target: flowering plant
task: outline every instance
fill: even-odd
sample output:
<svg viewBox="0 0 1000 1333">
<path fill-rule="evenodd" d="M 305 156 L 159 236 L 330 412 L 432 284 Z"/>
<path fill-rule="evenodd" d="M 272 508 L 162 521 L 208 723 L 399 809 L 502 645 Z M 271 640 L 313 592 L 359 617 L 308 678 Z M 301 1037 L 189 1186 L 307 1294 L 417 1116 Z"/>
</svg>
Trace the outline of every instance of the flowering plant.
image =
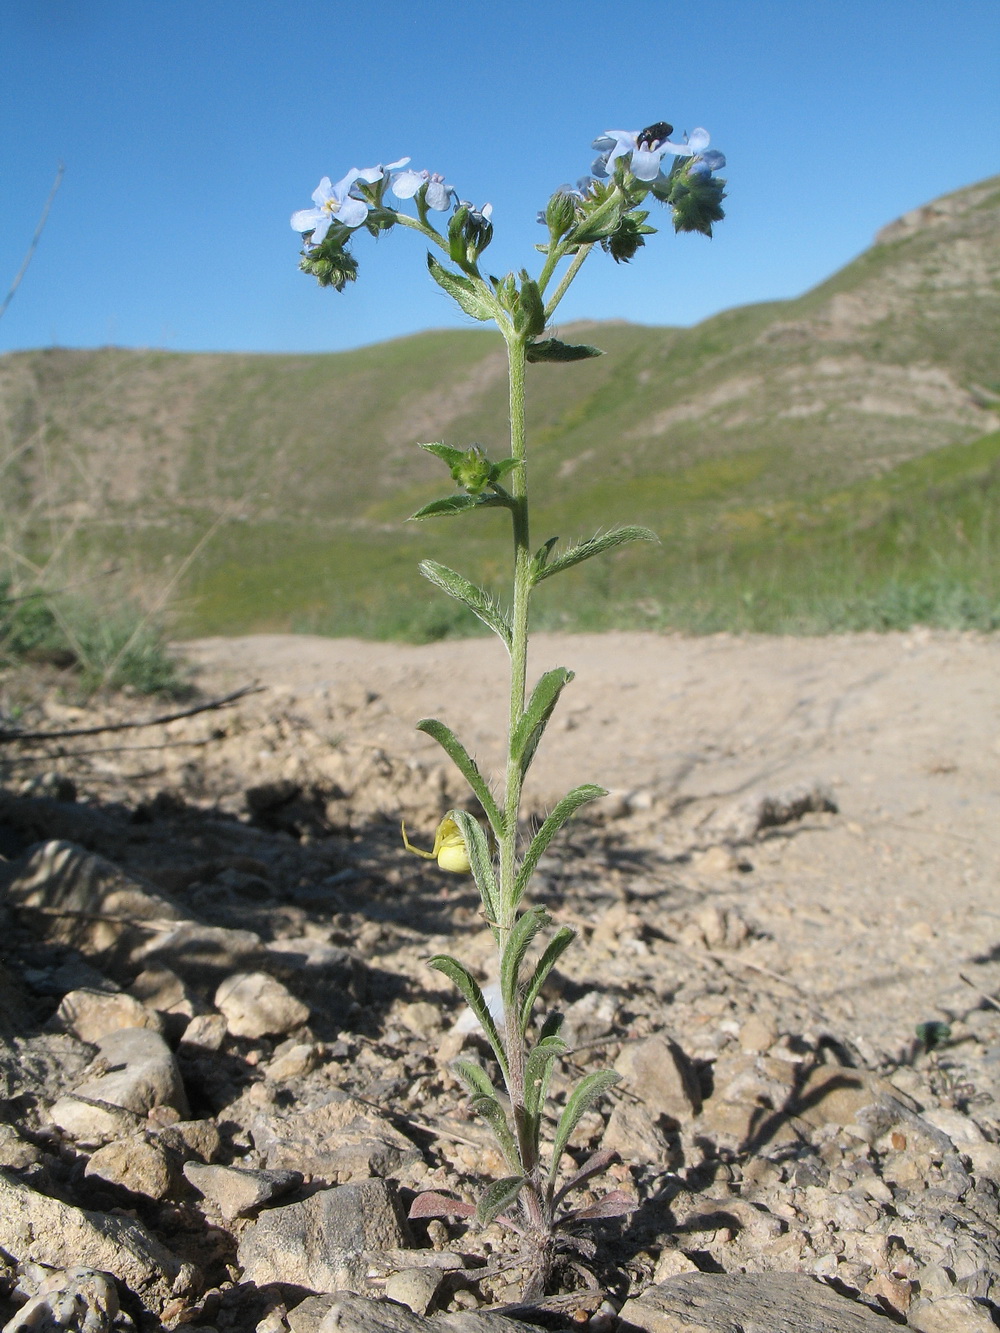
<svg viewBox="0 0 1000 1333">
<path fill-rule="evenodd" d="M 588 1207 L 572 1209 L 565 1199 L 612 1164 L 613 1154 L 599 1150 L 561 1181 L 560 1164 L 579 1119 L 619 1078 L 613 1070 L 597 1070 L 583 1076 L 560 1111 L 546 1165 L 542 1149 L 543 1114 L 553 1065 L 566 1050 L 558 1012 L 535 1023 L 534 1009 L 547 976 L 574 938 L 574 930 L 561 925 L 530 962 L 536 940 L 552 923 L 543 906 L 522 906 L 533 872 L 552 839 L 579 808 L 608 794 L 596 784 L 580 785 L 566 793 L 524 846 L 519 825 L 522 787 L 539 742 L 572 672 L 560 667 L 543 674 L 528 694 L 527 673 L 530 599 L 537 585 L 593 557 L 633 541 L 656 541 L 648 528 L 618 526 L 560 551 L 556 537 L 531 550 L 526 462 L 525 377 L 528 363 L 576 361 L 600 355 L 600 350 L 546 336 L 547 326 L 583 264 L 597 245 L 619 263 L 630 261 L 654 231 L 642 206 L 650 195 L 669 208 L 675 231 L 710 234 L 723 215 L 724 182 L 714 174 L 726 163 L 702 128 L 675 143 L 670 125 L 659 122 L 638 132 L 607 131 L 592 143 L 599 155 L 588 178 L 555 191 L 540 218 L 548 233 L 540 271 L 484 277 L 479 260 L 493 237 L 492 209 L 462 200 L 440 174 L 409 169 L 409 160 L 348 172 L 335 186 L 325 177 L 312 197 L 316 207 L 292 214 L 292 226 L 304 234 L 300 268 L 338 291 L 357 277 L 357 262 L 347 246 L 363 227 L 374 236 L 400 225 L 419 232 L 443 258 L 427 253 L 429 275 L 472 319 L 496 324 L 506 344 L 509 370 L 510 456 L 492 461 L 478 444 L 464 450 L 438 441 L 419 446 L 444 461 L 458 490 L 424 506 L 412 518 L 455 516 L 493 507 L 509 511 L 513 537 L 511 597 L 506 606 L 457 571 L 431 560 L 420 563 L 427 580 L 469 608 L 502 642 L 510 658 L 507 754 L 501 789 L 495 790 L 451 728 L 437 719 L 423 719 L 417 726 L 441 745 L 470 785 L 487 827 L 468 810 L 454 808 L 443 817 L 430 852 L 404 845 L 449 871 L 473 874 L 497 948 L 499 985 L 484 991 L 468 966 L 446 954 L 429 961 L 456 984 L 481 1027 L 495 1059 L 496 1073 L 469 1059 L 454 1065 L 476 1109 L 495 1134 L 509 1174 L 487 1186 L 476 1207 L 435 1193 L 418 1196 L 410 1216 L 475 1216 L 482 1225 L 496 1219 L 525 1239 L 529 1261 L 525 1300 L 543 1294 L 558 1250 L 570 1244 L 587 1252 L 587 1242 L 570 1234 L 579 1223 L 625 1214 L 635 1205 L 630 1195 L 614 1189 Z M 415 216 L 399 210 L 388 195 L 414 204 Z M 430 217 L 451 211 L 440 229 Z"/>
</svg>

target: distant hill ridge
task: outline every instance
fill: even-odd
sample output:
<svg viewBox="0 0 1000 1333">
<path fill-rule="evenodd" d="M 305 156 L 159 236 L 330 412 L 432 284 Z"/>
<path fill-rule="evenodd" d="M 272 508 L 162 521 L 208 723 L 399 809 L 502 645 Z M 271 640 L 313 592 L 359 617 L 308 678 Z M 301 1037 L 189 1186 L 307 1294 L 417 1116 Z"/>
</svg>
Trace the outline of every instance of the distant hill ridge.
<svg viewBox="0 0 1000 1333">
<path fill-rule="evenodd" d="M 660 505 L 675 519 L 677 498 L 729 507 L 809 503 L 834 489 L 857 485 L 943 446 L 965 443 L 1000 428 L 1000 176 L 938 199 L 889 224 L 857 259 L 799 298 L 731 309 L 688 329 L 588 323 L 585 336 L 609 354 L 584 364 L 532 367 L 529 385 L 532 471 L 540 481 L 558 483 L 552 521 L 657 520 Z M 507 404 L 504 355 L 496 335 L 472 329 L 430 332 L 344 353 L 312 355 L 185 354 L 154 351 L 48 349 L 0 356 L 0 428 L 4 505 L 87 533 L 93 550 L 129 531 L 136 547 L 158 559 L 178 558 L 194 532 L 220 510 L 241 523 L 362 529 L 376 542 L 419 504 L 443 491 L 440 465 L 412 446 L 416 440 L 481 441 L 497 454 L 505 450 Z"/>
</svg>

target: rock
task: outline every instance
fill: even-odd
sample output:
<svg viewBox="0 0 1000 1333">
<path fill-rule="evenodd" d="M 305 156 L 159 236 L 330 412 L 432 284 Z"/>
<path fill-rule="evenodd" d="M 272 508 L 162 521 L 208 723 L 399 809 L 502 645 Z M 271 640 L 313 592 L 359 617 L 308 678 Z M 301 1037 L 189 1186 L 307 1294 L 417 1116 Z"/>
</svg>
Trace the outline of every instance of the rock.
<svg viewBox="0 0 1000 1333">
<path fill-rule="evenodd" d="M 39 1163 L 43 1157 L 40 1150 L 21 1136 L 14 1126 L 0 1122 L 0 1168 L 18 1171 L 23 1171 Z"/>
<path fill-rule="evenodd" d="M 302 1172 L 293 1170 L 277 1171 L 251 1170 L 224 1166 L 202 1165 L 188 1161 L 183 1168 L 184 1175 L 190 1184 L 204 1196 L 216 1204 L 223 1218 L 228 1221 L 248 1214 L 271 1200 L 296 1190 L 303 1182 Z"/>
<path fill-rule="evenodd" d="M 225 1017 L 229 1032 L 237 1037 L 257 1038 L 267 1035 L 284 1035 L 303 1025 L 309 1018 L 309 1008 L 294 997 L 281 982 L 262 972 L 236 974 L 227 978 L 218 988 L 215 995 L 215 1004 Z"/>
<path fill-rule="evenodd" d="M 692 1068 L 678 1045 L 660 1033 L 640 1042 L 624 1046 L 613 1066 L 626 1080 L 628 1089 L 638 1097 L 657 1121 L 665 1117 L 673 1126 L 687 1124 L 701 1109 L 700 1087 Z"/>
<path fill-rule="evenodd" d="M 146 1115 L 153 1107 L 164 1105 L 173 1107 L 185 1118 L 188 1113 L 187 1100 L 176 1061 L 163 1039 L 153 1031 L 143 1028 L 130 1028 L 111 1033 L 98 1043 L 99 1055 L 97 1066 L 103 1070 L 81 1084 L 73 1091 L 76 1097 L 123 1107 L 139 1115 Z"/>
<path fill-rule="evenodd" d="M 678 1249 L 665 1249 L 661 1254 L 656 1266 L 653 1277 L 654 1284 L 659 1284 L 670 1278 L 689 1273 L 700 1271 L 695 1263 L 682 1251 Z"/>
<path fill-rule="evenodd" d="M 301 1329 L 290 1321 L 291 1333 L 537 1333 L 537 1329 L 496 1312 L 488 1311 L 472 1313 L 467 1311 L 423 1317 L 392 1301 L 373 1301 L 357 1295 L 339 1293 L 329 1305 L 322 1321 L 317 1325 L 304 1324 Z"/>
<path fill-rule="evenodd" d="M 83 1148 L 96 1148 L 107 1142 L 121 1138 L 138 1130 L 142 1122 L 139 1116 L 119 1106 L 72 1095 L 60 1098 L 50 1108 L 48 1119 Z"/>
<path fill-rule="evenodd" d="M 220 1050 L 224 1044 L 228 1033 L 226 1021 L 222 1014 L 213 1013 L 197 1015 L 187 1024 L 181 1043 L 181 1049 L 208 1051 L 214 1052 Z"/>
<path fill-rule="evenodd" d="M 385 1181 L 372 1179 L 317 1192 L 306 1200 L 266 1211 L 241 1237 L 237 1258 L 243 1269 L 242 1281 L 262 1286 L 277 1282 L 300 1285 L 315 1292 L 364 1291 L 368 1282 L 365 1252 L 401 1248 L 408 1242 L 394 1192 Z"/>
<path fill-rule="evenodd" d="M 264 1068 L 265 1078 L 278 1082 L 304 1077 L 315 1068 L 319 1060 L 319 1052 L 315 1043 L 305 1043 L 291 1042 L 280 1048 Z"/>
<path fill-rule="evenodd" d="M 55 1014 L 55 1020 L 69 1032 L 86 1042 L 95 1043 L 111 1032 L 126 1028 L 148 1028 L 162 1034 L 164 1026 L 159 1014 L 129 994 L 122 992 L 111 993 L 87 989 L 73 990 L 64 996 Z"/>
<path fill-rule="evenodd" d="M 997 1326 L 992 1317 L 987 1306 L 967 1295 L 950 1295 L 929 1303 L 922 1302 L 909 1316 L 908 1326 L 918 1333 L 996 1333 Z"/>
<path fill-rule="evenodd" d="M 18 1291 L 31 1291 L 31 1298 L 4 1327 L 3 1333 L 44 1333 L 64 1330 L 68 1333 L 114 1333 L 120 1308 L 115 1282 L 108 1274 L 88 1268 L 53 1269 L 40 1264 L 29 1264 L 24 1266 L 18 1282 Z"/>
<path fill-rule="evenodd" d="M 127 966 L 131 951 L 147 942 L 150 922 L 180 920 L 183 914 L 177 905 L 144 882 L 124 873 L 112 863 L 71 842 L 53 840 L 31 850 L 9 868 L 8 901 L 30 915 L 36 915 L 39 932 L 48 940 L 73 946 L 88 956 L 98 957 L 113 976 Z M 145 929 L 134 923 L 146 923 Z"/>
<path fill-rule="evenodd" d="M 420 1315 L 425 1315 L 434 1302 L 445 1275 L 441 1269 L 425 1268 L 404 1269 L 389 1276 L 385 1284 L 385 1293 L 388 1298 L 408 1307 L 413 1312 Z"/>
<path fill-rule="evenodd" d="M 177 1178 L 176 1169 L 164 1144 L 139 1133 L 128 1138 L 109 1143 L 95 1152 L 91 1157 L 85 1169 L 85 1177 L 97 1177 L 107 1182 L 152 1199 L 164 1199 L 171 1193 Z"/>
<path fill-rule="evenodd" d="M 781 826 L 800 819 L 807 813 L 838 813 L 838 808 L 830 787 L 822 782 L 815 781 L 798 784 L 775 793 L 757 792 L 719 810 L 708 823 L 706 831 L 721 841 L 733 843 L 744 843 L 751 840 L 764 828 Z"/>
<path fill-rule="evenodd" d="M 143 969 L 128 988 L 128 993 L 140 1001 L 147 1007 L 166 1015 L 178 1014 L 189 1018 L 201 1012 L 202 1006 L 197 997 L 175 972 L 164 966 L 155 966 Z"/>
<path fill-rule="evenodd" d="M 137 1222 L 117 1214 L 84 1211 L 34 1191 L 0 1171 L 0 1249 L 22 1264 L 35 1262 L 61 1268 L 90 1268 L 114 1274 L 116 1279 L 135 1294 L 146 1308 L 157 1314 L 175 1286 L 187 1278 L 180 1261 Z"/>
<path fill-rule="evenodd" d="M 197 985 L 216 985 L 235 972 L 252 968 L 265 960 L 266 952 L 259 936 L 251 931 L 204 925 L 191 921 L 184 921 L 157 934 L 133 953 L 133 962 L 143 962 L 147 967 L 168 968 L 184 981 Z"/>
<path fill-rule="evenodd" d="M 345 1182 L 359 1177 L 388 1175 L 421 1158 L 420 1150 L 388 1121 L 363 1104 L 338 1091 L 326 1102 L 315 1108 L 283 1116 L 271 1114 L 258 1116 L 250 1127 L 254 1145 L 265 1154 L 268 1169 L 295 1169 L 329 1182 Z"/>
<path fill-rule="evenodd" d="M 775 1273 L 759 1274 L 727 1273 L 694 1273 L 676 1277 L 646 1290 L 640 1297 L 627 1300 L 620 1313 L 623 1324 L 631 1324 L 650 1333 L 890 1333 L 895 1325 L 869 1308 L 841 1296 L 830 1287 L 801 1273 Z"/>
<path fill-rule="evenodd" d="M 601 1147 L 617 1153 L 626 1164 L 651 1163 L 664 1167 L 670 1164 L 671 1156 L 669 1144 L 656 1119 L 645 1105 L 627 1100 L 622 1100 L 615 1105 L 600 1143 Z"/>
<path fill-rule="evenodd" d="M 286 1319 L 290 1333 L 318 1333 L 325 1317 L 338 1298 L 331 1294 L 309 1296 L 287 1314 Z"/>
<path fill-rule="evenodd" d="M 178 1121 L 155 1131 L 158 1139 L 183 1162 L 195 1157 L 206 1163 L 211 1163 L 221 1150 L 221 1137 L 214 1121 L 208 1120 Z"/>
</svg>

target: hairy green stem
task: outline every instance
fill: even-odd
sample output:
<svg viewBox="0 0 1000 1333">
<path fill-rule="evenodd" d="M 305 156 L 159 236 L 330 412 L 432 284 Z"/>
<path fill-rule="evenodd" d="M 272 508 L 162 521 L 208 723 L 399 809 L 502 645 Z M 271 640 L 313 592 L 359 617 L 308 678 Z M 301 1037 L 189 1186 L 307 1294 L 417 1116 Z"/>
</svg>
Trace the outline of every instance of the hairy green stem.
<svg viewBox="0 0 1000 1333">
<path fill-rule="evenodd" d="M 549 320 L 594 246 L 592 242 L 580 248 L 559 284 L 554 294 L 545 307 L 545 319 Z"/>
</svg>

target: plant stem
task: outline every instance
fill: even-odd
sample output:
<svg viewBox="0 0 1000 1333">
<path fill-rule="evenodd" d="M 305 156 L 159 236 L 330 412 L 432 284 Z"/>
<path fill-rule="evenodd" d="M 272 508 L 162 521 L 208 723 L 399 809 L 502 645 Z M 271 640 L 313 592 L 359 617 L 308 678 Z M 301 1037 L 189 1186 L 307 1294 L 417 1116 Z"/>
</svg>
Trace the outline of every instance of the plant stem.
<svg viewBox="0 0 1000 1333">
<path fill-rule="evenodd" d="M 545 310 L 545 319 L 549 319 L 563 297 L 585 261 L 593 247 L 593 242 L 581 247 L 564 275 L 552 297 L 546 305 Z"/>
<path fill-rule="evenodd" d="M 513 587 L 510 691 L 503 830 L 500 839 L 500 897 L 497 939 L 499 955 L 501 959 L 517 914 L 514 893 L 519 810 L 523 777 L 520 758 L 513 753 L 513 738 L 525 708 L 531 567 L 526 461 L 525 414 L 525 345 L 523 337 L 514 335 L 507 337 L 509 369 L 511 456 L 518 461 L 511 476 L 513 547 Z M 521 1194 L 526 1216 L 534 1232 L 546 1230 L 545 1212 L 536 1179 L 538 1172 L 537 1149 L 525 1108 L 525 1060 L 524 1043 L 515 1013 L 506 1015 L 504 1044 L 507 1056 L 507 1080 L 522 1167 L 529 1180 Z"/>
</svg>

